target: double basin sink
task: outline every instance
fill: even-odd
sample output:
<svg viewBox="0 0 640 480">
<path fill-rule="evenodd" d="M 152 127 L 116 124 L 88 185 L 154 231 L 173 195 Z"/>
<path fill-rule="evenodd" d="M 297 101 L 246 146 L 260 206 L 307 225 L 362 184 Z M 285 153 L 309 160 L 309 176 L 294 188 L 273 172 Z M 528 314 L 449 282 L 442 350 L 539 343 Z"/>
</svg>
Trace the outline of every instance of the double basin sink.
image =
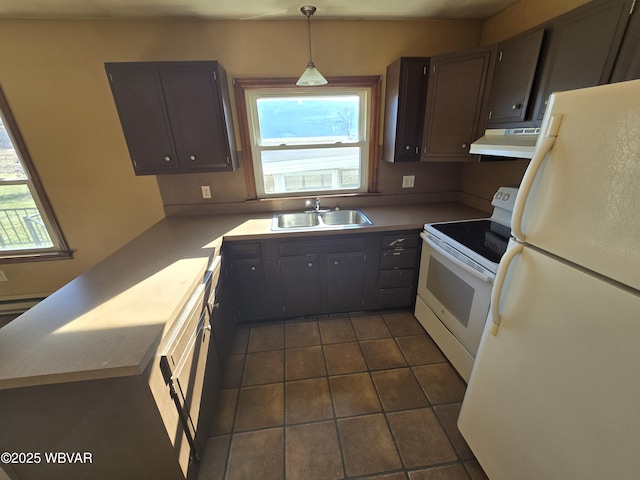
<svg viewBox="0 0 640 480">
<path fill-rule="evenodd" d="M 272 222 L 272 230 L 310 229 L 309 230 L 337 228 L 349 228 L 360 227 L 373 224 L 359 209 L 345 209 L 343 210 L 315 211 L 275 213 Z"/>
</svg>

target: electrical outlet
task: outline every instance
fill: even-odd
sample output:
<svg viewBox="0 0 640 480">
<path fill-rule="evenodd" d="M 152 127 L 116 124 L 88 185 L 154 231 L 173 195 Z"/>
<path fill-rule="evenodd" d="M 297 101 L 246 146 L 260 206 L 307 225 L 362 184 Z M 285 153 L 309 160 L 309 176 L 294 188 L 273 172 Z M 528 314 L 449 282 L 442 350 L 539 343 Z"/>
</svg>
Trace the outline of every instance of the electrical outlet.
<svg viewBox="0 0 640 480">
<path fill-rule="evenodd" d="M 201 186 L 202 196 L 202 198 L 207 199 L 212 199 L 210 186 Z"/>
<path fill-rule="evenodd" d="M 415 184 L 415 175 L 409 175 L 407 176 L 403 176 L 402 187 L 403 188 L 413 188 Z"/>
<path fill-rule="evenodd" d="M 4 271 L 0 270 L 0 281 L 5 282 L 3 281 L 8 281 L 8 279 Z"/>
</svg>

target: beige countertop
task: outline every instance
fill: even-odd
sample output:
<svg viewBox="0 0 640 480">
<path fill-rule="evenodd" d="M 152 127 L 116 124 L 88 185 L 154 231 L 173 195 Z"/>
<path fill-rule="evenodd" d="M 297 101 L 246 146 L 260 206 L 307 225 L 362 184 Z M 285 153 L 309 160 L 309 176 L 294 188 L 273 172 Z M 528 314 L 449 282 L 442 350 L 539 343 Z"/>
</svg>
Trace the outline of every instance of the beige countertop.
<svg viewBox="0 0 640 480">
<path fill-rule="evenodd" d="M 431 204 L 385 207 L 369 207 L 360 209 L 372 220 L 373 225 L 356 229 L 335 229 L 312 232 L 271 232 L 272 213 L 169 217 L 162 220 L 112 255 L 65 286 L 0 330 L 0 389 L 141 374 L 155 355 L 161 340 L 197 285 L 203 280 L 208 263 L 213 254 L 218 252 L 223 240 L 243 240 L 280 237 L 289 237 L 421 228 L 423 223 L 489 216 L 484 212 L 456 203 L 435 203 Z"/>
</svg>

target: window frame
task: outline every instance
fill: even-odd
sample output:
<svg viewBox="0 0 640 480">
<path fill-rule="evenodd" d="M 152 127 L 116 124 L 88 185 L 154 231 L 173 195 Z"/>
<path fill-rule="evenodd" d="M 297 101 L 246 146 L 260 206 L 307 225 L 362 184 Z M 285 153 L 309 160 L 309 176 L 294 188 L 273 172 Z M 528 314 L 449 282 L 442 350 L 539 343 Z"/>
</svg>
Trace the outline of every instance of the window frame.
<svg viewBox="0 0 640 480">
<path fill-rule="evenodd" d="M 25 171 L 27 178 L 13 181 L 0 182 L 0 184 L 26 185 L 30 192 L 53 244 L 53 247 L 22 249 L 0 250 L 0 264 L 40 261 L 72 258 L 72 254 L 62 233 L 38 176 L 27 148 L 2 88 L 0 86 L 0 112 L 4 125 L 18 157 Z"/>
<path fill-rule="evenodd" d="M 375 192 L 377 185 L 377 172 L 379 144 L 379 129 L 381 82 L 381 76 L 359 76 L 355 77 L 329 77 L 326 85 L 315 87 L 296 87 L 296 78 L 258 78 L 234 79 L 234 90 L 237 110 L 237 114 L 243 157 L 243 165 L 248 196 L 248 200 L 264 200 L 276 198 L 302 198 L 312 196 L 319 196 L 362 195 Z M 343 92 L 350 89 L 365 88 L 369 90 L 369 104 L 367 108 L 367 127 L 364 134 L 368 141 L 368 156 L 366 168 L 366 191 L 328 191 L 316 193 L 308 192 L 297 192 L 290 194 L 259 196 L 257 187 L 250 130 L 251 126 L 251 119 L 248 113 L 246 97 L 246 93 L 257 90 L 266 91 L 270 89 L 289 90 L 302 88 L 307 89 L 312 88 L 320 94 L 325 90 L 330 95 L 332 90 Z"/>
</svg>

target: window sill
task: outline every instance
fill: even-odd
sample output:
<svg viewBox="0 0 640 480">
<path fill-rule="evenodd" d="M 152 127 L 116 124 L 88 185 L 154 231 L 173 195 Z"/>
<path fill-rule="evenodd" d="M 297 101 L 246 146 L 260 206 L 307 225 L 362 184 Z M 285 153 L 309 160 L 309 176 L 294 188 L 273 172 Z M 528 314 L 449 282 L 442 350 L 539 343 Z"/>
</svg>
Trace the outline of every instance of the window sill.
<svg viewBox="0 0 640 480">
<path fill-rule="evenodd" d="M 29 254 L 13 254 L 9 253 L 5 254 L 0 254 L 0 264 L 7 264 L 20 263 L 35 262 L 57 260 L 65 260 L 73 258 L 73 251 L 58 251 L 60 252 L 45 253 L 41 252 Z"/>
</svg>

